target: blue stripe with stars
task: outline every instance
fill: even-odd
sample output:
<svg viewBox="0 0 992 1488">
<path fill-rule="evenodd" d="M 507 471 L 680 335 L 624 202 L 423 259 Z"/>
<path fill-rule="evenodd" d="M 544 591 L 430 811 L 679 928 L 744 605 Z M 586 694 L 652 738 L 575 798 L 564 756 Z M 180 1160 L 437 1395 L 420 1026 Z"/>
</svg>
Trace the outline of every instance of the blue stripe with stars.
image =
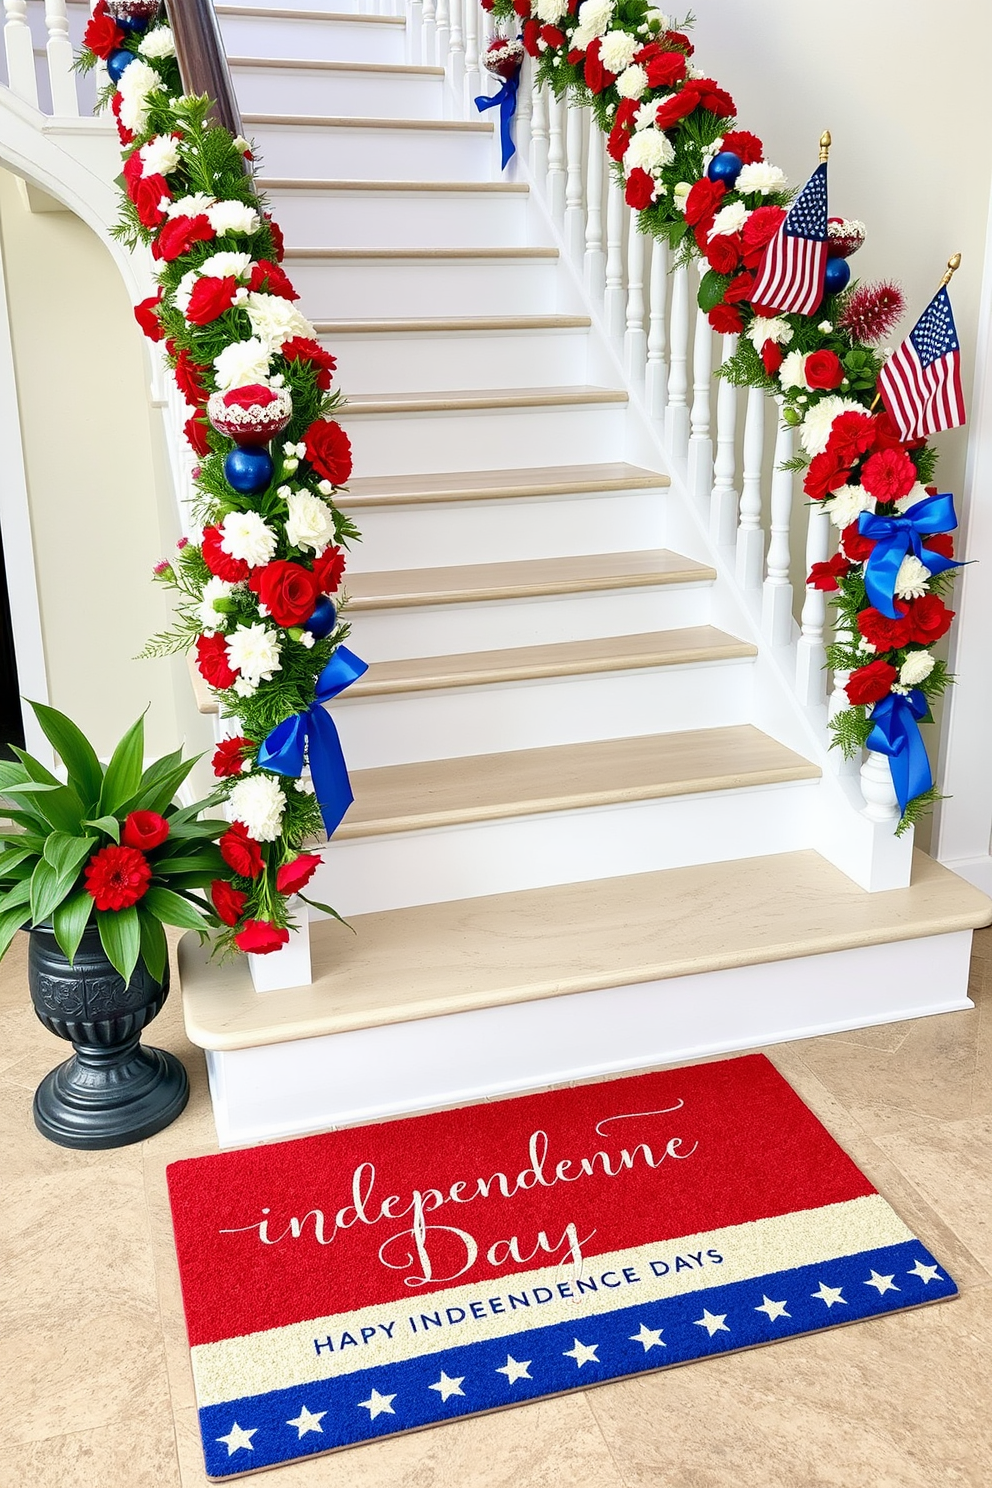
<svg viewBox="0 0 992 1488">
<path fill-rule="evenodd" d="M 200 1418 L 208 1476 L 221 1478 L 502 1406 L 874 1316 L 956 1295 L 955 1283 L 916 1239 L 900 1244 L 647 1303 L 511 1335 L 438 1350 L 417 1358 L 360 1370 L 338 1378 L 247 1397 L 201 1409 Z"/>
</svg>

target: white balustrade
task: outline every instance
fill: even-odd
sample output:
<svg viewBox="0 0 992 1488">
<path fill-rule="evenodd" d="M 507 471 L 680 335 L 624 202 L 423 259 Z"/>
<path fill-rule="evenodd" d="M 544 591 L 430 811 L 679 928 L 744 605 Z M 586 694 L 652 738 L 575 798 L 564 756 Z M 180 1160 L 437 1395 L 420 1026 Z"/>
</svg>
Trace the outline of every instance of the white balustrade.
<svg viewBox="0 0 992 1488">
<path fill-rule="evenodd" d="M 645 391 L 645 401 L 650 416 L 657 421 L 663 417 L 667 398 L 667 365 L 666 361 L 667 339 L 666 316 L 668 280 L 668 246 L 660 239 L 654 239 L 651 245 L 651 263 L 649 293 L 649 321 Z"/>
<path fill-rule="evenodd" d="M 435 7 L 434 50 L 434 61 L 447 69 L 450 35 L 450 0 L 436 0 Z"/>
<path fill-rule="evenodd" d="M 796 691 L 801 700 L 807 705 L 821 704 L 826 698 L 826 652 L 824 634 L 826 615 L 826 594 L 812 585 L 807 585 L 801 616 L 801 632 L 797 649 Z M 828 515 L 819 504 L 813 504 L 808 511 L 808 520 L 806 550 L 806 574 L 810 573 L 814 564 L 826 561 L 830 551 L 830 523 Z"/>
<path fill-rule="evenodd" d="M 751 388 L 748 392 L 744 430 L 742 484 L 736 554 L 736 582 L 742 590 L 755 590 L 760 586 L 764 559 L 764 533 L 761 526 L 762 508 L 762 466 L 764 446 L 765 394 L 761 389 Z"/>
<path fill-rule="evenodd" d="M 436 19 L 437 5 L 436 0 L 423 0 L 422 9 L 421 54 L 420 60 L 425 65 L 432 66 L 436 64 L 437 57 L 436 38 Z"/>
<path fill-rule="evenodd" d="M 75 75 L 73 69 L 74 54 L 70 38 L 65 0 L 45 0 L 45 19 L 48 35 L 46 50 L 51 89 L 53 115 L 58 116 L 78 116 L 79 110 Z"/>
<path fill-rule="evenodd" d="M 644 265 L 645 237 L 638 230 L 638 212 L 631 210 L 628 230 L 626 321 L 624 339 L 624 363 L 627 376 L 630 381 L 638 383 L 644 379 L 647 350 L 647 339 L 645 330 Z"/>
<path fill-rule="evenodd" d="M 476 0 L 450 0 L 450 27 L 449 50 L 446 65 L 448 79 L 456 104 L 462 106 L 464 86 L 465 68 L 464 13 L 466 3 L 472 8 Z"/>
<path fill-rule="evenodd" d="M 687 362 L 689 327 L 689 294 L 688 269 L 684 265 L 676 270 L 672 278 L 670 329 L 670 364 L 665 422 L 666 437 L 669 448 L 677 458 L 686 458 L 689 424 L 689 412 L 686 400 L 688 387 Z"/>
<path fill-rule="evenodd" d="M 767 558 L 767 570 L 763 588 L 762 607 L 762 625 L 765 634 L 774 645 L 786 645 L 791 641 L 793 632 L 793 588 L 791 582 L 791 526 L 794 480 L 793 471 L 782 467 L 794 457 L 794 431 L 780 416 L 777 427 L 770 501 L 770 535 Z"/>
<path fill-rule="evenodd" d="M 465 0 L 464 29 L 465 58 L 464 63 L 464 113 L 467 118 L 478 118 L 474 100 L 480 93 L 479 26 L 480 12 L 475 0 Z"/>
<path fill-rule="evenodd" d="M 606 264 L 603 235 L 603 198 L 605 157 L 605 144 L 597 127 L 593 126 L 589 132 L 588 146 L 586 192 L 587 206 L 584 251 L 584 278 L 587 291 L 592 299 L 597 303 L 603 299 L 605 288 Z"/>
<path fill-rule="evenodd" d="M 735 488 L 736 464 L 736 440 L 738 389 L 725 378 L 719 378 L 717 399 L 717 436 L 710 510 L 710 534 L 717 547 L 726 547 L 734 542 L 738 516 L 738 494 Z M 738 344 L 736 335 L 724 335 L 722 349 L 722 362 L 726 363 L 734 356 Z"/>
<path fill-rule="evenodd" d="M 419 65 L 423 62 L 423 0 L 406 0 L 406 17 L 407 21 L 406 34 L 407 55 L 410 64 Z M 466 26 L 470 13 L 474 20 L 477 13 L 474 0 L 466 0 Z"/>
<path fill-rule="evenodd" d="M 891 824 L 894 828 L 900 817 L 898 803 L 892 780 L 890 764 L 887 755 L 869 750 L 860 769 L 860 782 L 862 794 L 866 803 L 862 814 L 874 822 Z"/>
<path fill-rule="evenodd" d="M 4 38 L 9 86 L 14 93 L 29 103 L 37 107 L 39 101 L 32 36 L 27 19 L 27 0 L 4 0 Z"/>
<path fill-rule="evenodd" d="M 520 74 L 517 101 L 517 108 L 513 128 L 513 136 L 517 154 L 515 158 L 518 164 L 528 161 L 530 157 L 534 95 L 532 80 L 532 59 L 525 55 Z"/>
<path fill-rule="evenodd" d="M 621 340 L 625 327 L 625 299 L 623 279 L 623 232 L 626 211 L 622 189 L 611 173 L 609 180 L 607 199 L 607 243 L 605 301 L 604 306 L 607 331 L 616 342 Z"/>
<path fill-rule="evenodd" d="M 565 242 L 573 263 L 578 264 L 582 261 L 585 244 L 585 216 L 583 182 L 583 135 L 589 120 L 588 110 L 569 106 L 566 110 L 566 173 L 564 227 Z"/>
<path fill-rule="evenodd" d="M 535 85 L 532 92 L 532 102 L 530 166 L 532 176 L 537 186 L 543 191 L 546 187 L 549 159 L 549 132 L 548 93 L 546 88 Z"/>
<path fill-rule="evenodd" d="M 563 128 L 564 103 L 548 90 L 549 123 L 549 141 L 547 183 L 547 203 L 553 219 L 559 227 L 563 226 L 565 209 L 565 162 Z"/>
<path fill-rule="evenodd" d="M 711 492 L 713 477 L 713 446 L 710 427 L 711 410 L 712 354 L 713 332 L 706 314 L 696 306 L 693 345 L 693 398 L 691 411 L 687 471 L 688 487 L 691 494 L 699 501 L 708 501 Z M 698 271 L 700 279 L 705 271 L 704 263 L 701 259 Z"/>
</svg>

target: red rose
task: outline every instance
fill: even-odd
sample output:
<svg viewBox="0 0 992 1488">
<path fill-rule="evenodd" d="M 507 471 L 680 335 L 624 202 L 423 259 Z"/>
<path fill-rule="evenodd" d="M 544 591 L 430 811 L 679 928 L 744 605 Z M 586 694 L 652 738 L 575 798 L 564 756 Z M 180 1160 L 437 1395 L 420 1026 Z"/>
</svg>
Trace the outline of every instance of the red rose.
<svg viewBox="0 0 992 1488">
<path fill-rule="evenodd" d="M 313 567 L 313 573 L 317 583 L 319 594 L 333 594 L 338 588 L 345 570 L 345 556 L 341 548 L 332 546 L 325 549 L 315 561 Z"/>
<path fill-rule="evenodd" d="M 259 843 L 249 835 L 246 826 L 235 820 L 219 840 L 218 846 L 225 863 L 239 876 L 253 880 L 260 875 L 264 867 L 264 861 Z"/>
<path fill-rule="evenodd" d="M 924 546 L 928 549 L 948 559 L 953 558 L 953 538 L 951 533 L 943 533 L 926 537 Z M 937 494 L 932 492 L 927 488 L 929 494 Z"/>
<path fill-rule="evenodd" d="M 332 420 L 316 420 L 307 430 L 304 436 L 307 458 L 317 474 L 336 487 L 343 486 L 349 479 L 352 469 L 352 458 L 350 441 L 341 426 Z"/>
<path fill-rule="evenodd" d="M 882 660 L 876 660 L 870 664 L 853 671 L 845 689 L 850 703 L 855 706 L 878 702 L 889 693 L 898 675 L 896 668 Z"/>
<path fill-rule="evenodd" d="M 658 128 L 663 130 L 672 128 L 678 122 L 693 112 L 699 104 L 700 100 L 694 84 L 686 84 L 680 92 L 670 95 L 659 106 L 656 113 L 656 123 Z"/>
<path fill-rule="evenodd" d="M 760 357 L 766 373 L 769 377 L 773 377 L 778 371 L 784 359 L 784 354 L 780 346 L 772 340 L 766 340 L 761 348 Z"/>
<path fill-rule="evenodd" d="M 655 198 L 655 187 L 653 177 L 639 167 L 635 167 L 627 178 L 625 190 L 625 200 L 628 206 L 635 210 L 642 211 L 651 206 Z"/>
<path fill-rule="evenodd" d="M 737 239 L 733 236 L 725 234 L 717 234 L 708 239 L 706 247 L 706 258 L 711 268 L 722 274 L 731 274 L 740 262 L 740 251 Z"/>
<path fill-rule="evenodd" d="M 248 409 L 256 405 L 265 408 L 277 400 L 277 394 L 271 387 L 260 384 L 248 384 L 240 387 L 228 390 L 223 395 L 222 401 L 226 408 L 237 407 Z"/>
<path fill-rule="evenodd" d="M 208 426 L 205 420 L 198 415 L 194 415 L 184 423 L 184 434 L 193 452 L 200 458 L 206 457 L 211 451 L 208 436 Z"/>
<path fill-rule="evenodd" d="M 177 356 L 174 371 L 174 376 L 179 390 L 187 404 L 194 407 L 201 407 L 206 404 L 209 394 L 202 380 L 207 370 L 193 362 L 188 351 L 184 349 Z"/>
<path fill-rule="evenodd" d="M 831 425 L 826 452 L 834 455 L 839 463 L 850 466 L 864 453 L 871 449 L 874 439 L 873 421 L 869 414 L 846 410 L 834 419 Z"/>
<path fill-rule="evenodd" d="M 215 237 L 215 233 L 206 216 L 202 214 L 193 217 L 181 215 L 167 221 L 161 229 L 152 247 L 152 256 L 161 261 L 170 262 L 188 253 L 197 242 L 209 242 Z"/>
<path fill-rule="evenodd" d="M 687 197 L 685 207 L 685 216 L 687 223 L 691 226 L 697 225 L 716 211 L 726 193 L 726 188 L 722 182 L 715 182 L 704 177 L 693 185 Z"/>
<path fill-rule="evenodd" d="M 584 63 L 584 78 L 586 85 L 593 94 L 599 94 L 615 80 L 616 75 L 604 67 L 601 58 L 601 38 L 595 37 L 587 47 Z M 563 35 L 562 44 L 566 41 Z M 546 32 L 542 31 L 542 37 Z"/>
<path fill-rule="evenodd" d="M 675 30 L 669 30 L 664 33 L 664 40 L 668 45 L 677 47 L 690 58 L 694 53 L 694 46 L 686 34 Z"/>
<path fill-rule="evenodd" d="M 538 45 L 541 27 L 540 22 L 535 19 L 530 19 L 525 21 L 522 31 L 521 41 L 528 54 L 535 58 L 539 58 L 541 54 Z"/>
<path fill-rule="evenodd" d="M 210 324 L 226 311 L 232 308 L 238 285 L 234 275 L 221 278 L 206 276 L 198 278 L 191 293 L 185 317 L 189 323 L 199 326 Z"/>
<path fill-rule="evenodd" d="M 223 880 L 214 880 L 210 888 L 211 898 L 216 912 L 222 923 L 233 928 L 240 919 L 247 901 L 247 894 L 235 888 L 231 882 Z"/>
<path fill-rule="evenodd" d="M 210 686 L 222 691 L 230 688 L 237 679 L 239 672 L 230 666 L 227 651 L 226 641 L 223 635 L 218 633 L 211 636 L 201 635 L 197 640 L 196 645 L 198 670 Z"/>
<path fill-rule="evenodd" d="M 164 335 L 157 310 L 162 300 L 163 291 L 159 289 L 157 295 L 149 297 L 134 306 L 134 316 L 139 326 L 146 337 L 153 342 L 160 342 Z"/>
<path fill-rule="evenodd" d="M 152 877 L 152 869 L 141 852 L 130 846 L 109 845 L 92 855 L 84 869 L 85 887 L 93 900 L 98 911 L 119 911 L 133 906 L 145 895 Z"/>
<path fill-rule="evenodd" d="M 687 68 L 687 60 L 684 53 L 665 51 L 649 60 L 646 67 L 648 85 L 652 88 L 671 87 L 685 79 Z"/>
<path fill-rule="evenodd" d="M 842 531 L 841 544 L 846 555 L 855 563 L 861 563 L 866 561 L 876 545 L 875 541 L 865 537 L 860 533 L 857 520 Z"/>
<path fill-rule="evenodd" d="M 283 234 L 279 225 L 268 212 L 264 212 L 263 217 L 269 228 L 277 261 L 281 263 L 284 257 L 285 247 Z"/>
<path fill-rule="evenodd" d="M 822 349 L 811 353 L 807 356 L 804 365 L 804 375 L 809 388 L 817 390 L 832 390 L 839 387 L 844 377 L 844 369 L 839 359 L 834 352 L 827 349 Z"/>
<path fill-rule="evenodd" d="M 513 0 L 513 8 L 515 13 L 524 20 L 530 15 L 530 0 Z"/>
<path fill-rule="evenodd" d="M 938 595 L 929 593 L 909 602 L 908 620 L 910 627 L 909 641 L 916 643 L 927 645 L 940 639 L 949 629 L 956 612 L 949 610 Z"/>
<path fill-rule="evenodd" d="M 222 740 L 218 745 L 212 759 L 212 766 L 215 776 L 222 778 L 240 775 L 246 758 L 254 749 L 254 743 L 244 735 Z"/>
<path fill-rule="evenodd" d="M 885 449 L 872 454 L 866 461 L 861 472 L 861 484 L 868 493 L 879 502 L 896 502 L 910 493 L 917 480 L 916 468 L 905 450 Z"/>
<path fill-rule="evenodd" d="M 710 233 L 714 224 L 715 214 L 710 213 L 693 229 L 695 240 L 701 254 L 705 254 L 706 247 Z"/>
<path fill-rule="evenodd" d="M 147 853 L 165 842 L 169 835 L 169 822 L 158 813 L 147 810 L 130 812 L 125 821 L 121 836 L 121 840 L 124 845 L 141 850 Z"/>
<path fill-rule="evenodd" d="M 812 458 L 804 479 L 804 491 L 813 501 L 824 501 L 836 490 L 845 483 L 850 472 L 850 467 L 838 463 L 837 459 L 828 448 Z"/>
<path fill-rule="evenodd" d="M 724 303 L 731 304 L 748 300 L 754 283 L 754 274 L 749 271 L 745 270 L 736 275 L 724 291 Z"/>
<path fill-rule="evenodd" d="M 775 235 L 785 218 L 786 212 L 784 208 L 772 205 L 756 208 L 744 224 L 741 233 L 745 248 L 749 250 L 762 250 Z"/>
<path fill-rule="evenodd" d="M 261 259 L 253 265 L 248 287 L 252 292 L 263 291 L 291 300 L 298 300 L 300 296 L 285 273 L 277 264 L 265 259 Z"/>
<path fill-rule="evenodd" d="M 908 441 L 903 440 L 888 410 L 883 407 L 875 417 L 875 450 L 898 449 L 919 449 L 926 443 L 924 439 Z"/>
<path fill-rule="evenodd" d="M 243 952 L 261 955 L 275 952 L 289 942 L 289 931 L 278 927 L 266 921 L 248 920 L 243 930 L 235 936 L 235 942 Z"/>
<path fill-rule="evenodd" d="M 541 31 L 541 38 L 549 48 L 557 49 L 565 45 L 566 41 L 565 33 L 558 27 L 551 25 L 544 25 Z"/>
<path fill-rule="evenodd" d="M 608 137 L 607 146 L 607 151 L 611 159 L 617 162 L 621 161 L 630 143 L 631 137 L 630 131 L 616 122 L 613 127 Z"/>
<path fill-rule="evenodd" d="M 845 577 L 850 570 L 851 565 L 842 553 L 837 553 L 829 561 L 813 563 L 806 586 L 827 592 L 832 592 L 838 589 L 838 579 Z"/>
<path fill-rule="evenodd" d="M 736 106 L 730 94 L 711 79 L 703 78 L 692 79 L 691 86 L 699 96 L 701 106 L 720 117 L 733 117 L 736 113 Z"/>
<path fill-rule="evenodd" d="M 253 571 L 248 584 L 269 611 L 276 624 L 285 627 L 300 625 L 311 616 L 320 591 L 314 574 L 300 565 L 286 560 L 275 560 Z"/>
<path fill-rule="evenodd" d="M 319 855 L 303 854 L 291 862 L 283 865 L 278 869 L 276 881 L 277 891 L 282 894 L 296 893 L 306 885 L 323 861 Z"/>
<path fill-rule="evenodd" d="M 124 38 L 124 34 L 115 21 L 108 13 L 101 1 L 91 16 L 84 32 L 83 45 L 104 61 L 112 52 L 121 48 Z"/>
<path fill-rule="evenodd" d="M 218 526 L 209 526 L 204 529 L 201 549 L 204 562 L 212 575 L 231 583 L 241 582 L 248 578 L 251 571 L 246 561 L 234 558 L 225 551 L 221 545 L 223 534 Z"/>
<path fill-rule="evenodd" d="M 712 309 L 708 315 L 709 322 L 713 329 L 721 334 L 739 334 L 743 329 L 743 320 L 739 310 L 733 305 L 719 304 Z"/>
<path fill-rule="evenodd" d="M 760 162 L 764 157 L 764 149 L 761 140 L 752 133 L 745 131 L 732 131 L 724 134 L 721 150 L 731 152 L 737 155 L 744 165 Z"/>
<path fill-rule="evenodd" d="M 298 361 L 312 364 L 316 369 L 316 386 L 323 391 L 327 391 L 331 387 L 332 375 L 336 368 L 336 359 L 322 348 L 318 342 L 309 338 L 295 337 L 283 344 L 280 354 L 288 361 Z"/>
<path fill-rule="evenodd" d="M 149 229 L 157 227 L 165 220 L 165 211 L 161 203 L 172 201 L 172 194 L 164 177 L 156 174 L 138 179 L 129 193 L 142 225 Z"/>
<path fill-rule="evenodd" d="M 898 617 L 892 620 L 873 607 L 869 607 L 858 613 L 857 620 L 858 630 L 865 640 L 881 652 L 886 652 L 899 649 L 905 646 L 910 638 L 911 624 L 908 618 L 906 605 L 897 603 Z"/>
</svg>

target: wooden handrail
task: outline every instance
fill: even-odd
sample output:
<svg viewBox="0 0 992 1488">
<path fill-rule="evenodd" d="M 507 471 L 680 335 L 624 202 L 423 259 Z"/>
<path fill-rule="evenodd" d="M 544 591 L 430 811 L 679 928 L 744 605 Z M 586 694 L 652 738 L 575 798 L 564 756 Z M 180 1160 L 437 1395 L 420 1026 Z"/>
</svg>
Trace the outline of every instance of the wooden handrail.
<svg viewBox="0 0 992 1488">
<path fill-rule="evenodd" d="M 184 91 L 197 96 L 205 94 L 214 102 L 212 117 L 214 122 L 237 136 L 242 134 L 242 123 L 226 55 L 213 5 L 210 0 L 168 0 L 167 9 L 175 40 L 177 59 Z"/>
</svg>

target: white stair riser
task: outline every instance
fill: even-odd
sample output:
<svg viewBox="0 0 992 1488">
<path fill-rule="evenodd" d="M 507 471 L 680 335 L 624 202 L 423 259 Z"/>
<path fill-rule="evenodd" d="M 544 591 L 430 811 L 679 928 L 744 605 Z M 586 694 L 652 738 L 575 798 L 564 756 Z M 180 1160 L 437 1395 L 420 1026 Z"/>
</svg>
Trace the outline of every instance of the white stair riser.
<svg viewBox="0 0 992 1488">
<path fill-rule="evenodd" d="M 754 667 L 748 660 L 699 665 L 589 674 L 476 687 L 338 700 L 332 708 L 351 770 L 466 755 L 480 754 L 747 723 L 751 715 Z"/>
<path fill-rule="evenodd" d="M 483 553 L 489 562 L 601 553 L 607 532 L 610 546 L 621 552 L 663 547 L 668 493 L 665 489 L 587 495 L 365 509 L 353 513 L 364 539 L 350 551 L 348 565 L 351 573 L 475 563 Z"/>
<path fill-rule="evenodd" d="M 346 615 L 354 628 L 349 645 L 368 660 L 393 660 L 450 654 L 455 646 L 459 652 L 590 639 L 602 635 L 616 636 L 709 623 L 712 587 L 705 583 L 577 593 L 479 603 L 420 606 L 351 612 Z"/>
<path fill-rule="evenodd" d="M 426 317 L 433 316 L 581 313 L 556 260 L 406 260 L 287 260 L 284 265 L 299 293 L 309 319 Z"/>
<path fill-rule="evenodd" d="M 434 390 L 511 388 L 526 378 L 529 387 L 558 387 L 591 383 L 587 355 L 589 338 L 586 327 L 481 332 L 423 332 L 320 335 L 321 342 L 338 360 L 337 382 L 349 393 L 412 393 Z"/>
<path fill-rule="evenodd" d="M 231 69 L 241 111 L 247 113 L 305 113 L 337 116 L 441 119 L 444 111 L 444 78 L 430 73 L 384 73 L 293 68 L 281 72 L 275 69 L 237 65 Z"/>
<path fill-rule="evenodd" d="M 691 865 L 753 856 L 757 845 L 764 854 L 808 848 L 814 836 L 819 784 L 814 781 L 726 791 L 531 816 L 351 841 L 333 840 L 323 851 L 324 862 L 311 882 L 314 898 L 332 904 L 345 917 L 364 913 Z"/>
<path fill-rule="evenodd" d="M 221 37 L 230 56 L 399 64 L 407 61 L 405 28 L 392 22 L 385 24 L 356 20 L 292 20 L 279 16 L 221 16 Z"/>
<path fill-rule="evenodd" d="M 253 140 L 264 170 L 272 176 L 314 178 L 421 179 L 480 181 L 491 180 L 493 159 L 491 134 L 472 131 L 444 130 L 325 127 L 300 125 L 279 126 L 248 123 L 244 127 Z"/>
<path fill-rule="evenodd" d="M 526 195 L 515 193 L 335 191 L 307 192 L 275 189 L 269 193 L 273 211 L 291 246 L 391 247 L 522 246 L 531 244 L 531 222 Z"/>
<path fill-rule="evenodd" d="M 546 463 L 550 452 L 557 450 L 572 464 L 618 461 L 624 458 L 625 404 L 540 405 L 520 408 L 354 415 L 345 407 L 339 416 L 352 442 L 355 469 L 368 477 L 460 471 L 537 466 Z"/>
</svg>

